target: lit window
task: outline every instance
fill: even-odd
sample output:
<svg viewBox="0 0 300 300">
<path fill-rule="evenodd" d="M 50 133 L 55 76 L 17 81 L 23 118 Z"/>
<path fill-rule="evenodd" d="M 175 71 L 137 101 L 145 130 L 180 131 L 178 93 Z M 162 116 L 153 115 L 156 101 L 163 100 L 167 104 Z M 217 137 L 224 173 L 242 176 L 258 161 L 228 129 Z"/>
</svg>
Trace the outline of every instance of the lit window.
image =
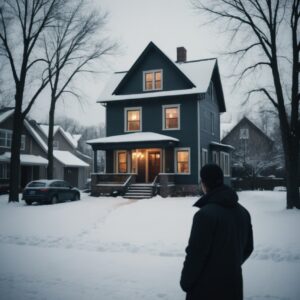
<svg viewBox="0 0 300 300">
<path fill-rule="evenodd" d="M 144 79 L 144 91 L 161 90 L 162 88 L 162 70 L 157 70 L 153 71 L 146 71 L 143 73 Z"/>
<path fill-rule="evenodd" d="M 117 152 L 118 154 L 118 173 L 126 173 L 127 171 L 127 152 L 123 151 L 125 152 Z"/>
<path fill-rule="evenodd" d="M 180 109 L 179 105 L 175 105 L 177 106 L 163 106 L 163 120 L 164 124 L 163 125 L 163 129 L 180 129 Z"/>
<path fill-rule="evenodd" d="M 125 123 L 126 129 L 125 131 L 141 131 L 141 108 L 126 108 L 125 111 L 126 125 Z"/>
<path fill-rule="evenodd" d="M 203 148 L 202 149 L 202 166 L 206 165 L 208 162 L 208 150 Z"/>
<path fill-rule="evenodd" d="M 176 152 L 176 172 L 179 174 L 190 174 L 190 150 L 188 149 L 177 149 Z"/>
<path fill-rule="evenodd" d="M 223 171 L 225 177 L 226 176 L 230 176 L 230 167 L 229 154 L 224 152 L 220 152 L 220 166 Z"/>
</svg>

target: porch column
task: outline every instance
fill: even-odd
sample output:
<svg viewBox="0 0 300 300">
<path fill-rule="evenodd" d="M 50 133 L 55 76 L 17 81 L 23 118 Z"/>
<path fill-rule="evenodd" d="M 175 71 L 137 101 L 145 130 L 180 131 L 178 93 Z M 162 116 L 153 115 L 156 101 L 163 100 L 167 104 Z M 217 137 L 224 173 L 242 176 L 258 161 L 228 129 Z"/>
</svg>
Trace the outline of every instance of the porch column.
<svg viewBox="0 0 300 300">
<path fill-rule="evenodd" d="M 96 149 L 94 149 L 94 153 L 93 164 L 93 172 L 96 173 L 98 172 L 97 163 L 97 158 L 98 154 L 97 156 L 98 153 Z"/>
</svg>

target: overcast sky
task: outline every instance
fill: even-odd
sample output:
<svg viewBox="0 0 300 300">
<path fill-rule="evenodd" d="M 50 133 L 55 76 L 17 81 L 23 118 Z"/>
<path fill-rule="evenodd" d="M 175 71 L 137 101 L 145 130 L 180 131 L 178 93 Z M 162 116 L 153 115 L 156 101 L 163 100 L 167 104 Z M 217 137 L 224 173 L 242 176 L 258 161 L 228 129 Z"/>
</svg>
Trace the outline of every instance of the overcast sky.
<svg viewBox="0 0 300 300">
<path fill-rule="evenodd" d="M 104 121 L 104 108 L 96 102 L 110 75 L 114 71 L 121 71 L 128 70 L 150 41 L 154 42 L 160 49 L 172 59 L 176 61 L 176 47 L 183 46 L 187 49 L 187 59 L 191 60 L 212 57 L 219 57 L 219 64 L 227 109 L 235 117 L 239 110 L 240 96 L 237 90 L 231 94 L 231 86 L 225 76 L 231 73 L 230 66 L 220 54 L 226 45 L 226 38 L 211 26 L 200 26 L 206 21 L 193 8 L 189 0 L 154 0 L 150 1 L 142 0 L 94 0 L 95 6 L 110 12 L 107 27 L 107 34 L 114 40 L 118 41 L 120 45 L 119 53 L 101 67 L 105 73 L 81 78 L 74 83 L 84 94 L 82 106 L 76 101 L 61 101 L 56 116 L 66 116 L 76 119 L 85 125 L 94 125 Z M 46 121 L 45 101 L 39 101 L 33 110 L 31 115 L 40 121 Z"/>
</svg>

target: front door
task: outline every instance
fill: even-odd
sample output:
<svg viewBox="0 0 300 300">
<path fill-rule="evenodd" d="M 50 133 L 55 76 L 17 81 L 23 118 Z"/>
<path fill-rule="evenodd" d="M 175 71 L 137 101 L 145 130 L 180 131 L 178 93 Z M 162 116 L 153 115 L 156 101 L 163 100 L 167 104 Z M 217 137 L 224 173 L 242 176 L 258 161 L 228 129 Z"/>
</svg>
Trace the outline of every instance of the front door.
<svg viewBox="0 0 300 300">
<path fill-rule="evenodd" d="M 146 180 L 145 171 L 146 173 L 146 151 L 144 150 L 139 150 L 138 154 L 137 155 L 137 173 L 136 182 L 140 183 L 144 183 Z"/>
<path fill-rule="evenodd" d="M 64 170 L 64 180 L 68 182 L 70 184 L 75 187 L 78 187 L 78 177 L 79 173 L 78 171 L 78 167 L 65 167 Z"/>
<path fill-rule="evenodd" d="M 149 182 L 153 182 L 153 181 L 160 171 L 160 151 L 149 151 L 148 154 L 148 180 Z"/>
</svg>

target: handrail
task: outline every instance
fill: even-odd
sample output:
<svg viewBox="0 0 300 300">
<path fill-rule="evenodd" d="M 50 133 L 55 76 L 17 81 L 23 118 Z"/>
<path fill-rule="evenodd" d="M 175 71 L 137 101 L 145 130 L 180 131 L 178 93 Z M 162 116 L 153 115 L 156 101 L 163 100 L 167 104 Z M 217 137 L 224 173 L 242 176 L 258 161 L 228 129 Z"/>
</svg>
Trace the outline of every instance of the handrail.
<svg viewBox="0 0 300 300">
<path fill-rule="evenodd" d="M 131 174 L 125 182 L 124 181 L 123 187 L 126 187 L 130 181 L 132 177 L 132 176 Z"/>
<path fill-rule="evenodd" d="M 158 178 L 158 176 L 157 174 L 152 183 L 152 187 L 153 186 L 155 185 Z"/>
</svg>

